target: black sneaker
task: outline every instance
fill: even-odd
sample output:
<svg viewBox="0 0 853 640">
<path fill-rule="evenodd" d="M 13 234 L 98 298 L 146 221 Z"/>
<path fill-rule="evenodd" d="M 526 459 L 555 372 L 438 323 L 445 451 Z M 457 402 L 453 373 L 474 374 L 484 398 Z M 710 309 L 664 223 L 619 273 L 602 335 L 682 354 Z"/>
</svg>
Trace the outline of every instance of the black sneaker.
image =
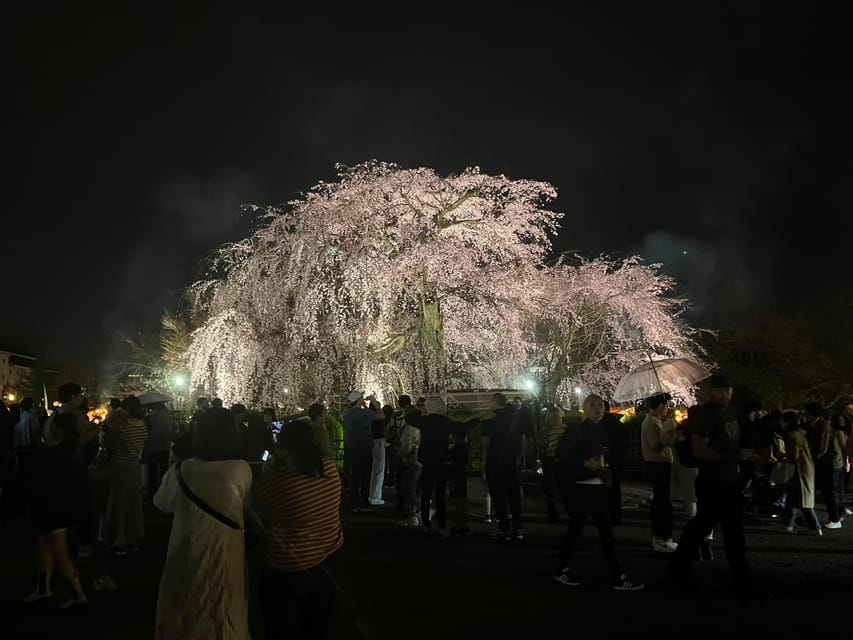
<svg viewBox="0 0 853 640">
<path fill-rule="evenodd" d="M 552 574 L 552 578 L 556 581 L 564 585 L 572 587 L 579 587 L 582 583 L 571 575 L 571 570 L 567 567 L 565 567 Z"/>
<path fill-rule="evenodd" d="M 636 591 L 643 590 L 645 586 L 643 583 L 638 583 L 631 581 L 625 573 L 622 573 L 620 577 L 614 582 L 613 589 L 619 591 Z"/>
<path fill-rule="evenodd" d="M 491 534 L 490 537 L 491 540 L 503 542 L 510 541 L 512 540 L 512 534 L 508 531 L 498 531 Z"/>
</svg>

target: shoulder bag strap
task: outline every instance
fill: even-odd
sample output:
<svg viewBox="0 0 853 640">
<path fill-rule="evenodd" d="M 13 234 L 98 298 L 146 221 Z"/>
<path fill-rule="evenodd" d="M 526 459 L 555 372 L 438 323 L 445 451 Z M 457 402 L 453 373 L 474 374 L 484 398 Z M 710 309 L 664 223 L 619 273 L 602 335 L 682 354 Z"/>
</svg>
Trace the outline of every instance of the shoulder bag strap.
<svg viewBox="0 0 853 640">
<path fill-rule="evenodd" d="M 183 478 L 180 466 L 182 461 L 178 461 L 175 466 L 177 478 L 181 487 L 189 499 L 204 511 L 213 517 L 234 529 L 244 530 L 238 523 L 217 511 L 207 504 L 190 489 Z"/>
</svg>

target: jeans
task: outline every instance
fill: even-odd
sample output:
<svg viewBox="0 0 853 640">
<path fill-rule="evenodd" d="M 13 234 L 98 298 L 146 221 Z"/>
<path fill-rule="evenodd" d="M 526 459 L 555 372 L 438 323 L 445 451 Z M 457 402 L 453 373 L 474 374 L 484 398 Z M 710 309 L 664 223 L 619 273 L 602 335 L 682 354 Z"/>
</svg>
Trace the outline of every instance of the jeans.
<svg viewBox="0 0 853 640">
<path fill-rule="evenodd" d="M 383 488 L 385 476 L 386 455 L 385 438 L 373 438 L 372 461 L 372 467 L 370 485 L 370 492 L 369 499 L 371 503 L 381 503 L 383 499 Z"/>
</svg>

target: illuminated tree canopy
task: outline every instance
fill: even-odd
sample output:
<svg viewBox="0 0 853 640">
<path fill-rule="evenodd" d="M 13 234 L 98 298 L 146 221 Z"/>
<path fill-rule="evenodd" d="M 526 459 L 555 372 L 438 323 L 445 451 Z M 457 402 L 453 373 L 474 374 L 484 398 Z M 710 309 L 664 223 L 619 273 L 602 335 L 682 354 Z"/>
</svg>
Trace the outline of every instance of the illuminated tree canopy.
<svg viewBox="0 0 853 640">
<path fill-rule="evenodd" d="M 623 372 L 651 352 L 680 357 L 700 357 L 693 330 L 679 318 L 687 301 L 666 297 L 673 285 L 654 265 L 644 266 L 636 257 L 618 264 L 602 257 L 575 263 L 546 264 L 562 214 L 547 208 L 557 193 L 549 183 L 482 174 L 477 167 L 443 178 L 428 168 L 404 169 L 374 160 L 350 168 L 339 166 L 339 182 L 318 184 L 303 198 L 281 207 L 254 207 L 260 225 L 250 237 L 216 251 L 205 277 L 186 290 L 194 331 L 184 358 L 194 388 L 230 402 L 263 403 L 281 401 L 284 388 L 303 403 L 358 388 L 385 394 L 433 392 L 451 388 L 487 388 L 515 386 L 521 374 L 538 371 L 553 397 L 567 381 L 584 379 L 585 386 L 607 392 Z"/>
</svg>

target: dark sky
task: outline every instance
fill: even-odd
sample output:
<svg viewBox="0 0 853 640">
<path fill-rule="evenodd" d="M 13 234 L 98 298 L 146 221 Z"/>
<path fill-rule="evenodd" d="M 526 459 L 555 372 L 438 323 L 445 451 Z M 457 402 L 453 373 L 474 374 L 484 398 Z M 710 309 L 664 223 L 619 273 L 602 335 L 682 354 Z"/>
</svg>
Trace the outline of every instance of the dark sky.
<svg viewBox="0 0 853 640">
<path fill-rule="evenodd" d="M 195 276 L 207 252 L 248 232 L 239 205 L 283 202 L 323 180 L 334 179 L 336 162 L 353 165 L 373 158 L 448 174 L 476 164 L 486 173 L 549 181 L 560 192 L 555 208 L 566 213 L 557 249 L 618 256 L 639 252 L 649 262 L 663 261 L 695 304 L 698 319 L 707 327 L 766 304 L 807 305 L 810 297 L 827 292 L 851 296 L 851 259 L 851 31 L 841 14 L 781 12 L 776 3 L 739 2 L 727 8 L 634 14 L 599 3 L 568 3 L 560 14 L 516 8 L 503 13 L 419 15 L 421 4 L 369 16 L 341 15 L 325 5 L 321 17 L 272 8 L 286 3 L 174 3 L 160 10 L 106 7 L 44 10 L 33 3 L 7 11 L 2 25 L 6 121 L 3 183 L 4 311 L 0 316 L 0 343 L 40 354 L 63 354 L 100 364 L 112 359 L 119 335 L 156 330 L 163 310 Z"/>
</svg>

